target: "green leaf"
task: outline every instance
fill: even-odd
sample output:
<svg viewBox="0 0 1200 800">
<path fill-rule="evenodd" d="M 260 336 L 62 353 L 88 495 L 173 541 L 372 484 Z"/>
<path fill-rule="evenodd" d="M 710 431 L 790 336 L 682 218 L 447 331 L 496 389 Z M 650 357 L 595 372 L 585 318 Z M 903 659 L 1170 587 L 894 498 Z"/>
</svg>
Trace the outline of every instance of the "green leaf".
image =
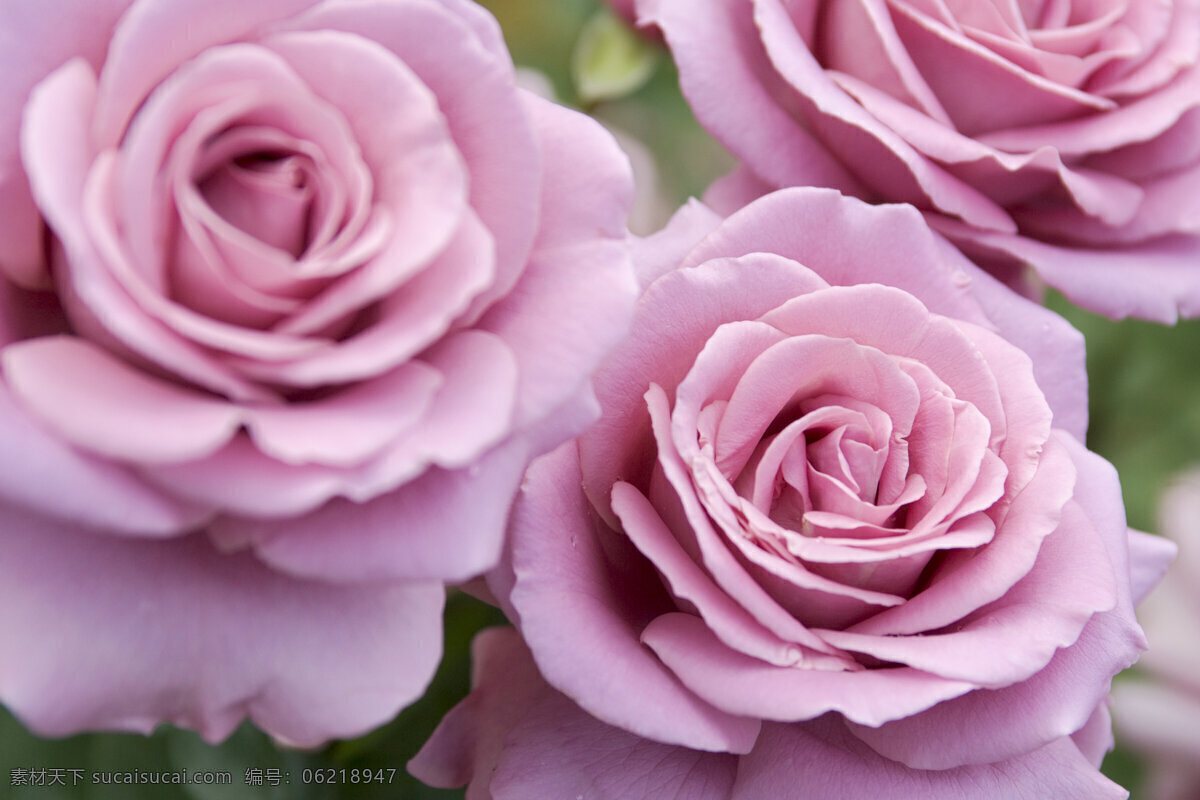
<svg viewBox="0 0 1200 800">
<path fill-rule="evenodd" d="M 585 104 L 625 97 L 635 92 L 648 81 L 655 69 L 657 57 L 655 49 L 647 40 L 609 10 L 601 9 L 589 19 L 580 32 L 572 57 L 572 73 L 578 95 Z"/>
</svg>

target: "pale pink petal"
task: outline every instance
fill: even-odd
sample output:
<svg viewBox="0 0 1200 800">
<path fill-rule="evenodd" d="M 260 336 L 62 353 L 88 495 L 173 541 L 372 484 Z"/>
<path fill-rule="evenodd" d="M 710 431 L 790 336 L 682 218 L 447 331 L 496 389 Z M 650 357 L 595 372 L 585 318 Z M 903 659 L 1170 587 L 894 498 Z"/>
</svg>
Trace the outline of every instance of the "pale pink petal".
<svg viewBox="0 0 1200 800">
<path fill-rule="evenodd" d="M 303 403 L 296 402 L 274 406 L 247 407 L 241 416 L 252 439 L 265 454 L 289 464 L 314 463 L 350 467 L 376 456 L 426 415 L 444 380 L 436 369 L 419 361 L 411 361 L 371 380 L 348 387 L 327 397 Z"/>
<path fill-rule="evenodd" d="M 101 83 L 96 119 L 92 127 L 96 141 L 103 147 L 115 146 L 145 97 L 181 63 L 213 46 L 245 38 L 270 22 L 293 15 L 314 4 L 317 0 L 265 0 L 248 7 L 238 0 L 182 0 L 168 6 L 142 0 L 134 2 L 113 33 Z"/>
<path fill-rule="evenodd" d="M 960 217 L 985 230 L 1012 230 L 1014 226 L 1006 212 L 974 187 L 957 179 L 915 149 L 870 114 L 833 82 L 805 45 L 782 4 L 775 0 L 753 0 L 755 18 L 761 33 L 761 40 L 779 76 L 795 88 L 795 99 L 804 116 L 811 107 L 814 116 L 821 116 L 821 139 L 823 144 L 838 154 L 843 163 L 870 167 L 869 178 L 859 178 L 890 200 L 934 207 L 946 213 Z M 778 185 L 837 185 L 828 183 L 780 181 L 778 168 L 766 172 L 757 170 Z M 730 148 L 742 155 L 741 148 Z"/>
<path fill-rule="evenodd" d="M 772 73 L 771 65 L 760 45 L 753 43 L 758 37 L 750 10 L 741 0 L 717 0 L 702 14 L 697 14 L 688 0 L 655 0 L 638 4 L 641 23 L 659 25 L 680 67 L 681 86 L 695 114 L 716 138 L 744 157 L 754 171 L 776 185 L 828 185 L 854 194 L 860 185 L 825 147 L 782 109 L 772 94 L 787 91 L 786 84 Z M 732 84 L 743 88 L 731 94 L 720 90 Z"/>
<path fill-rule="evenodd" d="M 272 734 L 299 745 L 314 745 L 329 738 L 355 736 L 386 721 L 424 691 L 440 656 L 442 586 L 436 583 L 387 584 L 341 587 L 287 578 L 264 567 L 249 555 L 219 555 L 200 535 L 162 543 L 94 536 L 7 508 L 0 538 L 0 629 L 9 645 L 0 656 L 0 697 L 23 721 L 42 736 L 57 736 L 92 727 L 149 733 L 161 720 L 196 729 L 209 741 L 220 741 L 247 717 Z"/>
<path fill-rule="evenodd" d="M 763 579 L 764 567 L 774 567 L 797 589 L 815 589 L 826 593 L 887 606 L 901 601 L 894 596 L 842 584 L 779 560 L 746 539 L 736 524 L 731 524 L 732 513 L 711 503 L 705 508 L 692 482 L 696 477 L 673 447 L 667 429 L 667 401 L 660 387 L 653 385 L 646 395 L 658 448 L 658 463 L 681 508 L 678 520 L 671 520 L 676 538 L 685 537 L 694 559 L 701 564 L 717 585 L 747 611 L 762 625 L 781 639 L 828 652 L 805 625 L 804 616 L 792 613 L 766 588 L 771 582 Z M 722 513 L 723 519 L 713 520 L 710 513 Z M 657 509 L 667 511 L 660 502 Z"/>
<path fill-rule="evenodd" d="M 1053 413 L 1052 425 L 1081 440 L 1085 437 L 1088 419 L 1087 387 L 1083 336 L 1059 315 L 1019 295 L 976 266 L 968 264 L 963 266 L 969 276 L 973 295 L 1001 336 L 1032 358 L 1035 383 Z"/>
<path fill-rule="evenodd" d="M 966 135 L 931 125 L 928 118 L 870 85 L 839 75 L 838 84 L 878 120 L 903 138 L 924 156 L 946 167 L 948 171 L 974 186 L 996 202 L 1018 204 L 1030 195 L 1030 185 L 1039 186 L 1052 176 L 1070 196 L 1081 212 L 1107 225 L 1121 225 L 1134 219 L 1144 198 L 1143 189 L 1136 184 L 1108 173 L 1091 170 L 1079 165 L 1069 166 L 1057 152 L 1045 145 L 1019 154 L 996 149 Z"/>
<path fill-rule="evenodd" d="M 148 479 L 185 497 L 253 518 L 302 515 L 338 496 L 362 503 L 419 476 L 432 465 L 453 469 L 469 467 L 473 460 L 508 436 L 516 375 L 511 353 L 493 334 L 468 329 L 443 340 L 425 356 L 424 363 L 439 373 L 443 379 L 421 419 L 385 445 L 373 460 L 343 468 L 314 463 L 286 464 L 261 451 L 246 434 L 235 437 L 227 446 L 207 457 L 185 462 L 164 464 L 145 474 Z"/>
<path fill-rule="evenodd" d="M 1074 482 L 1072 461 L 1057 436 L 1047 442 L 1034 478 L 1008 509 L 1007 527 L 987 547 L 944 566 L 928 587 L 897 608 L 885 610 L 849 630 L 879 636 L 913 635 L 951 625 L 976 609 L 1001 598 L 1034 567 L 1044 539 L 1058 528 L 1063 506 L 1070 498 Z"/>
<path fill-rule="evenodd" d="M 968 680 L 980 686 L 1001 687 L 1026 679 L 1042 670 L 1057 650 L 1074 644 L 1093 613 L 1111 610 L 1114 592 L 1111 570 L 1103 547 L 1077 509 L 1069 506 L 1058 529 L 1043 542 L 1035 567 L 998 600 L 961 619 L 953 633 L 930 633 L 920 636 L 879 636 L 841 631 L 819 631 L 823 638 L 842 649 L 867 653 L 885 662 L 900 663 L 949 678 Z"/>
<path fill-rule="evenodd" d="M 1114 748 L 1114 738 L 1112 728 L 1112 719 L 1109 710 L 1110 699 L 1106 697 L 1098 705 L 1086 724 L 1080 729 L 1071 734 L 1072 741 L 1091 762 L 1095 767 L 1100 768 L 1105 755 Z"/>
<path fill-rule="evenodd" d="M 667 797 L 694 800 L 727 800 L 739 760 L 732 754 L 707 752 L 659 743 L 612 727 L 586 714 L 562 695 L 552 694 L 541 699 L 510 732 L 509 739 L 489 784 L 494 800 L 526 800 L 533 797 L 562 798 L 594 797 L 627 800 L 662 800 Z"/>
<path fill-rule="evenodd" d="M 878 284 L 884 274 L 888 285 L 908 292 L 931 312 L 985 326 L 989 323 L 971 294 L 971 281 L 966 271 L 967 260 L 959 255 L 948 255 L 945 242 L 932 232 L 913 207 L 901 205 L 873 206 L 826 189 L 806 187 L 780 190 L 753 203 L 750 207 L 731 216 L 718 230 L 695 247 L 680 266 L 686 269 L 710 260 L 737 257 L 756 252 L 774 253 L 808 267 L 830 285 Z M 798 288 L 789 293 L 781 291 L 774 295 L 775 303 L 807 293 Z"/>
<path fill-rule="evenodd" d="M 945 769 L 966 764 L 984 764 L 1013 758 L 1082 729 L 1108 694 L 1110 677 L 1131 665 L 1144 645 L 1140 632 L 1132 635 L 1128 615 L 1098 614 L 1072 646 L 1059 651 L 1046 667 L 1029 679 L 1008 688 L 979 690 L 940 704 L 923 713 L 874 728 L 850 724 L 850 730 L 879 753 L 918 769 Z"/>
<path fill-rule="evenodd" d="M 925 798 L 932 800 L 960 800 L 967 797 L 995 800 L 1026 800 L 1033 797 L 1052 797 L 1067 800 L 1120 800 L 1128 794 L 1097 771 L 1068 738 L 1059 739 L 1035 751 L 1007 761 L 935 771 L 916 770 L 878 755 L 846 733 L 836 718 L 830 717 L 802 725 L 766 725 L 754 752 L 740 760 L 738 779 L 729 800 L 759 800 L 764 797 L 791 800 L 820 797 Z"/>
<path fill-rule="evenodd" d="M 1029 680 L 995 691 L 979 691 L 938 706 L 912 719 L 898 721 L 878 730 L 855 729 L 855 733 L 883 753 L 915 766 L 936 768 L 1012 757 L 1044 742 L 1076 731 L 1084 726 L 1106 694 L 1110 677 L 1132 664 L 1147 643 L 1134 617 L 1129 583 L 1117 579 L 1112 610 L 1094 615 L 1074 644 L 1058 651 L 1048 665 Z M 1068 437 L 1059 437 L 1080 472 L 1074 500 L 1067 506 L 1060 529 L 1043 544 L 1044 551 L 1066 532 L 1081 532 L 1105 548 L 1115 576 L 1128 575 L 1128 536 L 1114 469 L 1109 464 Z M 1024 708 L 1021 726 L 978 725 L 979 718 L 1011 719 L 1015 707 Z M 1068 569 L 1075 568 L 1074 555 L 1056 557 L 1049 551 L 1039 555 Z M 1059 579 L 1069 583 L 1096 580 L 1094 575 Z M 925 734 L 919 738 L 912 738 L 917 730 Z"/>
<path fill-rule="evenodd" d="M 804 649 L 796 644 L 779 639 L 761 625 L 716 585 L 688 556 L 642 494 L 628 484 L 618 483 L 613 489 L 613 508 L 622 521 L 625 533 L 668 582 L 673 595 L 678 599 L 694 605 L 704 617 L 705 622 L 725 643 L 741 652 L 780 666 L 795 667 L 808 660 Z M 828 653 L 832 650 L 813 635 L 804 644 Z"/>
<path fill-rule="evenodd" d="M 874 726 L 920 712 L 942 701 L 962 695 L 974 688 L 971 683 L 947 679 L 904 666 L 881 670 L 839 671 L 782 667 L 738 653 L 719 641 L 703 621 L 689 614 L 676 612 L 656 617 L 642 633 L 642 639 L 685 686 L 712 705 L 727 712 L 765 720 L 793 721 L 814 719 L 832 710 L 842 713 L 847 719 Z"/>
<path fill-rule="evenodd" d="M 504 526 L 523 468 L 530 458 L 528 446 L 516 439 L 478 457 L 470 466 L 452 470 L 433 467 L 396 490 L 359 502 L 337 498 L 300 517 L 278 520 L 235 519 L 216 523 L 218 540 L 234 544 L 250 543 L 259 557 L 279 570 L 302 577 L 341 582 L 435 579 L 458 582 L 490 569 L 500 557 Z"/>
<path fill-rule="evenodd" d="M 1105 152 L 1134 143 L 1151 141 L 1176 124 L 1183 114 L 1196 107 L 1196 91 L 1200 84 L 1200 69 L 1192 68 L 1177 80 L 1157 91 L 1151 92 L 1102 115 L 1088 115 L 1079 119 L 1060 121 L 1044 125 L 1028 125 L 1007 130 L 985 133 L 979 137 L 980 141 L 998 149 L 1013 152 L 1028 152 L 1047 145 L 1066 157 Z"/>
<path fill-rule="evenodd" d="M 31 419 L 29 414 L 15 399 L 6 385 L 0 383 L 0 439 L 6 444 L 0 450 L 0 495 L 4 501 L 88 529 L 102 529 L 140 536 L 176 535 L 200 527 L 212 513 L 202 505 L 195 505 L 158 490 L 140 480 L 132 470 L 77 450 Z M 70 492 L 62 492 L 62 486 L 71 486 Z"/>
<path fill-rule="evenodd" d="M 824 52 L 824 66 L 835 73 L 835 80 L 845 75 L 870 82 L 898 100 L 947 127 L 953 127 L 951 119 L 905 47 L 888 8 L 884 3 L 859 1 L 834 4 L 823 16 L 821 31 L 802 29 L 806 41 L 821 46 Z M 816 23 L 817 3 L 801 2 L 788 9 L 793 17 L 808 20 L 811 13 Z M 1001 13 L 992 6 L 979 4 L 971 8 L 984 16 Z"/>
<path fill-rule="evenodd" d="M 625 159 L 610 136 L 588 119 L 527 93 L 524 103 L 540 141 L 544 165 L 542 177 L 542 226 L 526 269 L 510 296 L 501 299 L 479 322 L 479 327 L 494 333 L 510 345 L 517 361 L 520 384 L 514 424 L 524 428 L 580 390 L 581 380 L 624 336 L 637 294 L 625 224 L 632 201 L 632 177 Z M 588 152 L 587 170 L 577 168 L 580 151 Z"/>
<path fill-rule="evenodd" d="M 345 469 L 312 464 L 288 465 L 263 454 L 245 433 L 236 436 L 224 447 L 206 458 L 187 462 L 159 464 L 137 470 L 144 480 L 188 501 L 225 512 L 266 518 L 298 515 L 311 511 L 341 492 L 348 492 L 349 474 Z"/>
<path fill-rule="evenodd" d="M 409 772 L 428 785 L 443 788 L 454 788 L 468 784 L 466 800 L 493 800 L 488 783 L 505 748 L 509 732 L 535 704 L 545 699 L 552 691 L 544 682 L 518 634 L 511 628 L 484 628 L 471 643 L 472 692 L 445 715 L 420 751 L 407 765 Z"/>
<path fill-rule="evenodd" d="M 518 391 L 519 367 L 509 346 L 495 335 L 481 330 L 465 330 L 443 338 L 420 359 L 443 377 L 443 381 L 427 413 L 423 415 L 420 424 L 412 427 L 400 438 L 389 445 L 382 457 L 384 478 L 394 468 L 405 472 L 411 465 L 432 463 L 449 468 L 467 467 L 481 452 L 503 440 L 512 431 L 514 410 Z"/>
<path fill-rule="evenodd" d="M 301 352 L 293 359 L 257 360 L 234 356 L 225 360 L 242 373 L 263 381 L 303 387 L 311 387 L 371 378 L 415 356 L 438 341 L 457 322 L 472 298 L 477 296 L 493 277 L 494 242 L 491 234 L 469 210 L 448 246 L 433 263 L 409 280 L 401 289 L 382 299 L 374 309 L 379 318 L 364 330 L 346 338 Z"/>
<path fill-rule="evenodd" d="M 685 689 L 637 640 L 642 626 L 658 611 L 670 611 L 671 605 L 648 566 L 619 535 L 596 516 L 581 491 L 575 445 L 568 444 L 533 464 L 517 503 L 512 524 L 512 562 L 516 583 L 511 595 L 523 635 L 548 682 L 605 721 L 659 741 L 681 743 L 707 750 L 747 751 L 754 742 L 759 722 L 720 712 Z M 574 646 L 562 648 L 563 636 L 570 636 Z M 574 635 L 581 629 L 590 632 L 584 639 Z"/>
<path fill-rule="evenodd" d="M 896 4 L 893 19 L 908 52 L 961 132 L 973 135 L 997 129 L 1072 118 L 1117 107 L 1109 98 L 1089 94 L 1024 70 L 986 47 L 960 35 L 901 4 Z M 995 97 L 1006 97 L 1006 103 L 992 102 Z M 955 64 L 954 70 L 945 69 L 945 64 Z"/>
<path fill-rule="evenodd" d="M 474 686 L 471 695 L 448 714 L 418 755 L 409 764 L 410 771 L 431 785 L 451 787 L 467 783 L 466 800 L 524 800 L 535 797 L 608 797 L 626 800 L 659 800 L 666 797 L 727 800 L 737 764 L 737 757 L 674 747 L 638 737 L 595 720 L 542 682 L 532 661 L 513 630 L 493 629 L 481 633 L 474 642 Z"/>
<path fill-rule="evenodd" d="M 643 395 L 652 381 L 670 392 L 679 384 L 714 327 L 731 320 L 755 319 L 779 303 L 777 299 L 828 285 L 804 267 L 776 256 L 751 256 L 737 263 L 717 263 L 671 272 L 652 285 L 640 299 L 630 334 L 601 367 L 594 379 L 604 416 L 580 439 L 580 453 L 589 496 L 602 514 L 608 515 L 608 490 L 618 478 L 643 486 L 653 462 L 644 457 L 652 437 Z"/>
<path fill-rule="evenodd" d="M 1162 536 L 1149 534 L 1129 529 L 1129 551 L 1131 592 L 1133 605 L 1138 606 L 1156 585 L 1161 582 L 1179 549 L 1173 541 Z"/>
<path fill-rule="evenodd" d="M 375 184 L 374 200 L 387 211 L 391 229 L 388 244 L 367 262 L 330 287 L 281 329 L 289 331 L 318 329 L 351 310 L 361 308 L 391 292 L 441 251 L 459 226 L 467 190 L 469 165 L 463 164 L 433 94 L 395 55 L 376 42 L 339 31 L 285 33 L 265 39 L 264 44 L 282 55 L 309 89 L 337 106 L 348 122 Z M 334 62 L 340 66 L 335 72 L 323 66 Z M 371 85 L 373 93 L 362 93 L 361 86 Z M 387 104 L 376 102 L 379 95 L 390 98 Z"/>
<path fill-rule="evenodd" d="M 243 417 L 240 407 L 179 386 L 133 368 L 85 340 L 66 336 L 36 338 L 7 346 L 3 351 L 4 376 L 15 394 L 33 414 L 70 443 L 103 456 L 133 463 L 179 462 L 205 457 L 225 445 L 240 428 Z"/>
<path fill-rule="evenodd" d="M 31 90 L 40 80 L 70 58 L 81 57 L 94 69 L 98 69 L 108 43 L 108 33 L 132 0 L 47 0 L 34 5 L 8 2 L 0 5 L 0 89 L 0 170 L 0 273 L 24 287 L 45 287 L 49 282 L 43 250 L 43 228 L 21 163 L 19 139 L 23 108 Z"/>
<path fill-rule="evenodd" d="M 1075 249 L 1019 237 L 970 231 L 948 220 L 932 220 L 935 227 L 969 250 L 980 249 L 989 254 L 1006 254 L 1033 265 L 1046 282 L 1063 292 L 1072 302 L 1117 319 L 1131 315 L 1167 323 L 1174 322 L 1179 316 L 1188 317 L 1200 315 L 1200 272 L 1194 268 L 1200 256 L 1200 237 L 1179 235 L 1162 237 L 1126 246 L 1097 249 Z"/>
</svg>

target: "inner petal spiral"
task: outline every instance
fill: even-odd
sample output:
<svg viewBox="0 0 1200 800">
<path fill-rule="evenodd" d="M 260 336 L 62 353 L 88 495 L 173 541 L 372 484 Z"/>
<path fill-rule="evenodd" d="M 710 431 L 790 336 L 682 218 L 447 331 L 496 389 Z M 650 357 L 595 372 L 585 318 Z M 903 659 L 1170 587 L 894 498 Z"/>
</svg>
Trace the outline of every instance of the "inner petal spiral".
<svg viewBox="0 0 1200 800">
<path fill-rule="evenodd" d="M 218 215 L 256 239 L 298 258 L 307 248 L 314 191 L 313 166 L 310 159 L 300 154 L 268 152 L 248 154 L 223 163 L 197 183 L 200 193 Z"/>
</svg>

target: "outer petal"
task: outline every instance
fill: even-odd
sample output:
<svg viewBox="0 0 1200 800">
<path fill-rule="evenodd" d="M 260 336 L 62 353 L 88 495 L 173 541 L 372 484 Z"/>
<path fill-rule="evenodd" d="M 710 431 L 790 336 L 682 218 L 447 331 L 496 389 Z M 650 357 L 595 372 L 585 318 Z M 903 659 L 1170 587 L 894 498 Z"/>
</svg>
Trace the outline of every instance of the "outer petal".
<svg viewBox="0 0 1200 800">
<path fill-rule="evenodd" d="M 107 457 L 143 464 L 189 460 L 208 456 L 229 441 L 241 423 L 238 407 L 158 379 L 133 368 L 86 340 L 67 336 L 37 338 L 8 346 L 3 352 L 4 375 L 15 393 L 28 408 L 69 443 Z"/>
<path fill-rule="evenodd" d="M 623 539 L 595 516 L 581 490 L 577 454 L 574 444 L 568 444 L 532 465 L 512 521 L 512 564 L 516 581 L 511 596 L 524 636 L 547 681 L 595 715 L 634 732 L 661 741 L 686 744 L 703 749 L 745 752 L 754 742 L 759 722 L 719 711 L 686 690 L 638 640 L 640 629 L 657 610 L 671 609 L 652 572 Z M 562 647 L 564 637 L 570 637 L 571 647 Z"/>
<path fill-rule="evenodd" d="M 422 693 L 439 659 L 442 588 L 437 583 L 379 584 L 348 588 L 290 579 L 265 568 L 248 554 L 221 556 L 200 535 L 165 543 L 98 538 L 59 523 L 5 507 L 0 534 L 0 631 L 9 645 L 0 656 L 0 696 L 36 733 L 51 736 L 97 727 L 148 732 L 163 719 L 197 729 L 211 742 L 225 738 L 246 715 L 272 734 L 301 745 L 354 735 L 382 723 Z"/>
<path fill-rule="evenodd" d="M 454 786 L 469 782 L 467 800 L 527 800 L 531 798 L 610 798 L 624 800 L 727 800 L 737 764 L 735 756 L 695 751 L 642 739 L 593 719 L 543 683 L 530 656 L 512 630 L 494 629 L 481 633 L 474 643 L 475 669 L 474 687 L 470 696 L 450 713 L 408 768 L 421 779 L 438 786 Z"/>
<path fill-rule="evenodd" d="M 914 770 L 879 756 L 850 736 L 833 716 L 802 725 L 767 725 L 754 752 L 741 759 L 731 800 L 759 800 L 766 798 L 793 800 L 821 797 L 929 798 L 933 800 L 959 800 L 966 797 L 1000 800 L 1024 800 L 1035 797 L 1052 797 L 1067 800 L 1120 800 L 1128 794 L 1101 774 L 1068 738 L 1058 739 L 1040 749 L 1008 761 L 937 771 Z"/>
<path fill-rule="evenodd" d="M 19 136 L 23 107 L 33 86 L 53 70 L 72 57 L 82 57 L 95 69 L 103 58 L 113 25 L 132 0 L 49 0 L 32 5 L 16 0 L 4 0 L 0 5 L 0 107 L 0 201 L 0 273 L 25 286 L 43 285 L 48 282 L 42 249 L 43 228 L 20 161 Z"/>
<path fill-rule="evenodd" d="M 849 285 L 884 282 L 916 296 L 930 311 L 992 328 L 972 294 L 966 259 L 949 252 L 944 243 L 927 226 L 913 207 L 900 205 L 872 206 L 829 190 L 809 187 L 780 190 L 765 197 L 728 218 L 720 228 L 691 251 L 681 266 L 690 267 L 716 258 L 740 256 L 758 251 L 771 252 L 805 265 L 831 285 Z M 775 303 L 797 293 L 775 295 Z"/>
<path fill-rule="evenodd" d="M 521 428 L 546 415 L 578 390 L 583 378 L 616 345 L 625 332 L 637 296 L 625 226 L 633 195 L 632 172 L 616 143 L 595 121 L 526 93 L 524 103 L 540 140 L 543 159 L 541 225 L 530 261 L 515 290 L 482 319 L 480 325 L 508 342 L 517 360 L 520 379 L 515 424 Z M 579 169 L 581 159 L 586 159 L 587 169 Z"/>
<path fill-rule="evenodd" d="M 749 5 L 741 0 L 714 0 L 705 13 L 696 13 L 694 5 L 686 0 L 653 0 L 639 3 L 640 23 L 659 25 L 680 67 L 682 89 L 698 118 L 727 146 L 753 160 L 750 166 L 777 185 L 821 185 L 855 193 L 859 184 L 828 150 L 780 107 L 773 94 L 787 92 L 786 86 L 776 75 L 760 45 Z M 720 90 L 731 85 L 739 87 L 735 93 Z"/>
<path fill-rule="evenodd" d="M 514 730 L 491 781 L 494 800 L 526 800 L 537 797 L 571 798 L 590 797 L 632 800 L 728 800 L 738 759 L 730 754 L 704 752 L 650 741 L 607 725 L 587 715 L 561 695 L 553 694 L 537 703 Z"/>
<path fill-rule="evenodd" d="M 956 223 L 939 219 L 932 221 L 936 228 L 969 252 L 981 252 L 988 255 L 1005 254 L 1035 266 L 1046 282 L 1060 290 L 1073 302 L 1116 319 L 1132 316 L 1168 323 L 1174 322 L 1177 316 L 1190 317 L 1200 315 L 1200 276 L 1195 266 L 1200 260 L 1200 237 L 1179 235 L 1162 237 L 1135 244 L 1101 249 L 1077 249 L 1049 244 L 1015 236 L 972 231 Z"/>
<path fill-rule="evenodd" d="M 1053 426 L 1069 433 L 1080 441 L 1085 438 L 1088 421 L 1087 374 L 1084 361 L 1084 337 L 1057 314 L 1019 295 L 973 264 L 965 263 L 962 268 L 970 278 L 972 293 L 1002 337 L 1030 356 L 1037 385 L 1053 413 Z M 948 251 L 950 243 L 942 241 Z"/>
<path fill-rule="evenodd" d="M 471 465 L 454 471 L 435 467 L 396 490 L 361 503 L 338 498 L 303 516 L 278 521 L 238 519 L 220 523 L 220 539 L 230 545 L 249 540 L 262 560 L 289 574 L 324 580 L 353 582 L 436 579 L 459 582 L 491 568 L 499 558 L 504 523 L 529 453 L 528 443 L 516 438 L 483 455 Z"/>
<path fill-rule="evenodd" d="M 409 771 L 425 783 L 436 787 L 451 788 L 468 784 L 467 800 L 485 800 L 492 797 L 489 783 L 510 731 L 535 703 L 545 698 L 551 691 L 539 675 L 530 655 L 517 633 L 509 628 L 489 628 L 480 632 L 472 642 L 472 693 L 448 712 L 421 750 L 408 764 Z"/>
<path fill-rule="evenodd" d="M 212 513 L 202 505 L 194 505 L 161 492 L 139 480 L 132 471 L 97 457 L 80 452 L 32 420 L 24 409 L 12 396 L 9 388 L 0 381 L 0 440 L 5 444 L 0 450 L 0 499 L 78 525 L 138 535 L 162 536 L 185 532 L 204 523 Z"/>
</svg>

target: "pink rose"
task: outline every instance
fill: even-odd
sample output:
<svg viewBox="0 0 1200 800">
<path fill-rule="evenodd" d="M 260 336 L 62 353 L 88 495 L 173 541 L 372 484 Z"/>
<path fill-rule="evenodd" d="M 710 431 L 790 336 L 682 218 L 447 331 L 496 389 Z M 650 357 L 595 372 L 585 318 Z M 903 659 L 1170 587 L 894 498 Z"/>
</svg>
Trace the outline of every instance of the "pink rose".
<svg viewBox="0 0 1200 800">
<path fill-rule="evenodd" d="M 926 212 L 932 225 L 969 253 L 990 261 L 1008 281 L 1019 281 L 1013 267 L 1026 262 L 1078 304 L 1112 316 L 1136 315 L 1166 321 L 1200 314 L 1200 85 L 1200 4 L 1195 0 L 1125 0 L 1121 2 L 927 2 L 916 0 L 715 0 L 700 11 L 691 0 L 641 0 L 642 19 L 660 25 L 679 65 L 683 89 L 703 124 L 742 161 L 747 171 L 737 179 L 753 186 L 827 185 L 869 200 L 913 203 Z"/>
<path fill-rule="evenodd" d="M 577 433 L 597 413 L 587 374 L 625 331 L 635 292 L 624 227 L 632 192 L 627 163 L 599 125 L 514 87 L 513 67 L 493 18 L 466 0 L 103 0 L 0 1 L 0 349 L 0 699 L 36 731 L 53 736 L 85 728 L 147 729 L 166 719 L 220 740 L 245 716 L 280 738 L 306 744 L 375 727 L 423 691 L 440 657 L 442 581 L 466 579 L 496 563 L 512 498 L 527 460 Z"/>
<path fill-rule="evenodd" d="M 1164 496 L 1160 508 L 1160 521 L 1164 534 L 1179 545 L 1179 557 L 1160 584 L 1149 595 L 1140 609 L 1151 648 L 1139 664 L 1140 680 L 1132 676 L 1113 687 L 1113 716 L 1119 740 L 1136 751 L 1148 762 L 1146 797 L 1156 800 L 1194 800 L 1200 792 L 1200 600 L 1200 471 L 1193 469 L 1179 478 Z"/>
<path fill-rule="evenodd" d="M 518 625 L 545 682 L 606 726 L 559 700 L 531 709 L 500 749 L 499 764 L 572 763 L 558 747 L 599 753 L 573 784 L 567 771 L 509 768 L 501 797 L 573 797 L 625 750 L 671 755 L 672 769 L 736 769 L 735 787 L 703 797 L 955 797 L 1031 797 L 1091 798 L 1121 795 L 1095 769 L 1110 740 L 1105 702 L 1111 677 L 1134 661 L 1144 645 L 1131 598 L 1165 566 L 1169 546 L 1126 528 L 1116 471 L 1081 444 L 1087 422 L 1082 337 L 1057 316 L 1010 292 L 931 232 L 911 206 L 870 206 L 823 189 L 795 189 L 771 194 L 721 223 L 701 205 L 688 207 L 635 257 L 645 288 L 629 337 L 602 366 L 595 380 L 604 415 L 586 434 L 532 464 L 510 523 L 510 550 L 489 583 Z M 448 735 L 435 740 L 431 763 L 460 763 L 475 746 Z M 658 797 L 649 784 L 642 791 L 602 796 Z M 439 766 L 420 773 L 442 781 L 451 775 Z"/>
</svg>

